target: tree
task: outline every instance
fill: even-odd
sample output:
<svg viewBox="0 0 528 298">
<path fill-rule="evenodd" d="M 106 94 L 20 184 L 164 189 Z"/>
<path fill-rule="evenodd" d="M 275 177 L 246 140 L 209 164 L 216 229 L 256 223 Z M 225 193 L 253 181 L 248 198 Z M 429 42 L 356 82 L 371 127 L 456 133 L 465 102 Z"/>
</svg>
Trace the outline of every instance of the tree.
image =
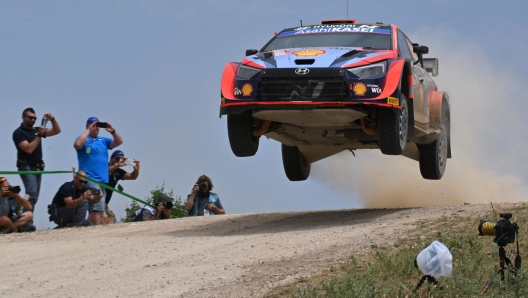
<svg viewBox="0 0 528 298">
<path fill-rule="evenodd" d="M 158 185 L 154 190 L 151 191 L 151 195 L 145 198 L 145 201 L 153 206 L 153 202 L 157 200 L 160 195 L 164 194 L 172 198 L 173 208 L 172 206 L 171 212 L 172 218 L 181 218 L 185 216 L 185 206 L 182 201 L 180 196 L 174 197 L 173 190 L 169 192 L 165 192 L 165 183 L 164 181 L 160 188 Z M 121 218 L 121 222 L 130 222 L 138 209 L 144 207 L 135 201 L 133 201 L 130 206 L 126 205 L 125 208 L 126 218 Z"/>
</svg>

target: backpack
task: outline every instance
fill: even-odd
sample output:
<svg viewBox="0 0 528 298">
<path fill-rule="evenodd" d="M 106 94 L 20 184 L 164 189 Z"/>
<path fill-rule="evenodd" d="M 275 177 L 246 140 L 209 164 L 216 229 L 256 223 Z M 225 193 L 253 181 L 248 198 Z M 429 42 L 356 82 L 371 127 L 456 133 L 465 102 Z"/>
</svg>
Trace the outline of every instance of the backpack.
<svg viewBox="0 0 528 298">
<path fill-rule="evenodd" d="M 135 213 L 131 218 L 131 222 L 138 222 L 143 221 L 142 218 L 142 214 L 145 209 L 146 204 L 145 206 L 141 208 L 137 211 Z"/>
</svg>

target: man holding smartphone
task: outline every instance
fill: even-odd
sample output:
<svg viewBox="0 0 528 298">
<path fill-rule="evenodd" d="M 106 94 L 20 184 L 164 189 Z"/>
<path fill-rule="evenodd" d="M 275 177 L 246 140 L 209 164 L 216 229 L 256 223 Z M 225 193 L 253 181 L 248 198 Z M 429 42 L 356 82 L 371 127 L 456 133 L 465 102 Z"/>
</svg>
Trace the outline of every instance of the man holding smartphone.
<svg viewBox="0 0 528 298">
<path fill-rule="evenodd" d="M 108 151 L 122 144 L 123 141 L 120 135 L 110 123 L 106 122 L 100 122 L 97 117 L 89 117 L 86 123 L 86 130 L 74 141 L 74 147 L 77 152 L 78 161 L 79 165 L 79 169 L 84 171 L 89 178 L 101 183 L 108 183 L 109 174 L 108 173 Z M 102 224 L 102 220 L 105 208 L 105 200 L 101 200 L 97 202 L 88 201 L 90 214 L 88 220 L 95 225 Z M 86 186 L 93 189 L 100 189 L 104 198 L 107 189 L 93 182 L 89 181 Z M 99 132 L 100 128 L 103 128 L 112 135 L 112 138 L 100 137 Z"/>
<path fill-rule="evenodd" d="M 26 108 L 22 114 L 22 125 L 14 131 L 12 137 L 17 150 L 17 167 L 19 171 L 40 171 L 44 170 L 44 164 L 42 150 L 42 139 L 56 135 L 60 133 L 61 129 L 55 118 L 49 113 L 45 113 L 40 127 L 34 127 L 37 117 L 34 108 Z M 39 196 L 41 183 L 41 174 L 26 174 L 20 175 L 24 185 L 26 194 L 29 194 L 29 201 L 32 205 L 32 209 L 23 208 L 23 212 L 33 210 L 33 212 Z M 46 128 L 46 122 L 51 122 L 52 128 Z"/>
<path fill-rule="evenodd" d="M 48 206 L 48 213 L 50 216 L 50 220 L 57 224 L 59 227 L 72 226 L 89 226 L 93 225 L 90 221 L 86 220 L 86 213 L 90 202 L 95 204 L 102 200 L 103 195 L 98 188 L 96 189 L 89 189 L 87 186 L 88 180 L 81 176 L 87 176 L 86 172 L 80 170 L 74 177 L 73 181 L 66 182 L 61 186 L 53 199 L 52 204 Z"/>
<path fill-rule="evenodd" d="M 119 180 L 136 180 L 139 175 L 140 166 L 140 162 L 137 160 L 127 159 L 124 154 L 121 150 L 115 150 L 111 155 L 108 168 L 109 176 L 109 180 L 107 184 L 113 188 L 115 188 Z M 103 220 L 106 223 L 116 223 L 116 219 L 114 214 L 112 210 L 110 210 L 108 205 L 111 199 L 113 192 L 112 190 L 106 190 L 106 195 L 105 199 L 106 203 L 105 210 L 105 216 Z M 133 165 L 133 171 L 129 173 L 120 168 L 127 165 Z M 123 188 L 119 186 L 118 189 L 122 191 Z"/>
</svg>

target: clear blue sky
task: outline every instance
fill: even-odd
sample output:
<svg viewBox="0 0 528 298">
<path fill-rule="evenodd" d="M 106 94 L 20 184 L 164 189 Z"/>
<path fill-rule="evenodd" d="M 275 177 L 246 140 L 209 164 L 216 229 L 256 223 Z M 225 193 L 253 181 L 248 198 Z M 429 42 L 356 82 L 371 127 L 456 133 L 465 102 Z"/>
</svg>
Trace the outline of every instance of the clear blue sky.
<svg viewBox="0 0 528 298">
<path fill-rule="evenodd" d="M 0 170 L 15 170 L 16 151 L 11 136 L 21 121 L 20 116 L 23 109 L 30 106 L 36 109 L 39 120 L 45 112 L 52 112 L 62 127 L 62 134 L 44 140 L 43 151 L 48 170 L 64 170 L 78 165 L 72 141 L 83 132 L 86 119 L 91 115 L 112 123 L 124 138 L 124 144 L 118 148 L 129 157 L 141 160 L 142 166 L 139 180 L 123 182 L 125 191 L 142 198 L 162 182 L 177 195 L 185 197 L 199 175 L 206 174 L 212 178 L 227 213 L 353 208 L 363 206 L 361 194 L 353 190 L 364 187 L 365 180 L 356 179 L 364 169 L 355 166 L 355 161 L 363 157 L 361 167 L 368 167 L 386 160 L 378 151 L 354 158 L 349 153 L 318 162 L 312 166 L 312 175 L 307 181 L 294 183 L 287 180 L 282 167 L 280 144 L 263 138 L 257 156 L 249 158 L 236 158 L 231 152 L 227 137 L 226 118 L 218 118 L 220 79 L 224 65 L 230 61 L 240 61 L 248 48 L 259 48 L 278 31 L 302 23 L 318 23 L 324 19 L 346 18 L 346 1 L 138 1 L 1 1 L 0 6 L 0 98 L 2 109 L 0 140 Z M 462 98 L 456 90 L 494 88 L 494 86 L 480 86 L 478 80 L 452 82 L 446 75 L 451 71 L 442 67 L 459 65 L 458 74 L 471 66 L 475 73 L 487 72 L 488 78 L 512 78 L 511 83 L 500 81 L 505 92 L 521 91 L 527 74 L 528 26 L 524 17 L 528 7 L 527 1 L 357 1 L 349 0 L 349 17 L 368 22 L 380 21 L 399 25 L 415 43 L 424 40 L 439 45 L 429 51 L 440 59 L 439 89 L 450 91 L 453 109 L 457 109 L 457 102 L 471 102 L 468 107 L 493 99 L 471 96 Z M 461 135 L 454 141 L 454 156 L 460 159 L 466 157 L 473 166 L 496 175 L 512 175 L 520 177 L 522 186 L 527 180 L 522 168 L 508 169 L 499 163 L 505 148 L 491 142 L 475 150 L 494 160 L 490 163 L 484 158 L 471 159 L 471 152 L 461 153 L 469 139 Z M 36 214 L 38 228 L 50 227 L 45 210 L 60 185 L 72 178 L 67 175 L 46 175 L 44 179 Z M 486 126 L 509 123 L 512 113 L 506 111 L 489 119 L 471 119 L 459 111 L 458 129 L 467 124 Z M 129 200 L 115 193 L 110 206 L 120 218 Z M 451 52 L 466 51 L 474 63 L 468 66 L 452 59 Z M 513 163 L 525 157 L 523 144 L 508 154 Z M 508 99 L 510 103 L 519 104 L 514 109 L 527 107 L 523 92 L 515 92 L 516 100 Z M 509 135 L 516 129 L 523 138 L 525 123 L 518 119 L 509 126 Z M 330 163 L 345 168 L 340 177 L 329 182 L 335 173 Z M 412 179 L 421 180 L 417 163 L 413 163 Z M 400 176 L 399 169 L 387 165 L 386 170 Z M 10 176 L 12 184 L 21 184 L 19 176 Z M 516 139 L 511 135 L 507 142 L 515 148 Z M 373 187 L 382 187 L 383 182 L 373 179 Z M 454 175 L 448 165 L 447 175 Z"/>
</svg>

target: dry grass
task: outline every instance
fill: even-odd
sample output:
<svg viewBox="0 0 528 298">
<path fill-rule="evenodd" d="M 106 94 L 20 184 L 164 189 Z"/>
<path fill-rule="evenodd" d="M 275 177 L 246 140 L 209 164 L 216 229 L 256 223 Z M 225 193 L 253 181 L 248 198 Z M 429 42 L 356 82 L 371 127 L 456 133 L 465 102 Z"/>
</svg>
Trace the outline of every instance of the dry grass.
<svg viewBox="0 0 528 298">
<path fill-rule="evenodd" d="M 479 237 L 477 229 L 480 218 L 495 222 L 495 216 L 491 210 L 486 213 L 473 213 L 468 217 L 462 215 L 462 211 L 453 213 L 436 221 L 420 221 L 417 226 L 409 231 L 406 238 L 400 239 L 391 247 L 378 247 L 366 256 L 354 256 L 340 263 L 330 264 L 328 269 L 319 275 L 299 279 L 294 283 L 274 289 L 268 293 L 267 298 L 290 297 L 308 298 L 323 297 L 471 297 L 480 296 L 483 286 L 498 267 L 498 247 L 493 241 L 493 237 Z M 430 244 L 434 240 L 438 240 L 447 246 L 453 256 L 453 272 L 451 276 L 438 279 L 438 286 L 424 284 L 415 294 L 413 290 L 423 274 L 414 265 L 414 259 L 419 252 Z M 528 297 L 528 282 L 525 271 L 522 267 L 517 277 L 508 278 L 508 273 L 504 282 L 497 277 L 486 294 L 487 297 Z M 512 221 L 518 222 L 520 229 L 518 238 L 522 256 L 528 245 L 528 237 L 524 232 L 528 219 L 528 203 L 520 203 L 507 212 L 513 213 Z M 515 257 L 516 243 L 506 246 L 508 257 L 513 261 Z"/>
</svg>

